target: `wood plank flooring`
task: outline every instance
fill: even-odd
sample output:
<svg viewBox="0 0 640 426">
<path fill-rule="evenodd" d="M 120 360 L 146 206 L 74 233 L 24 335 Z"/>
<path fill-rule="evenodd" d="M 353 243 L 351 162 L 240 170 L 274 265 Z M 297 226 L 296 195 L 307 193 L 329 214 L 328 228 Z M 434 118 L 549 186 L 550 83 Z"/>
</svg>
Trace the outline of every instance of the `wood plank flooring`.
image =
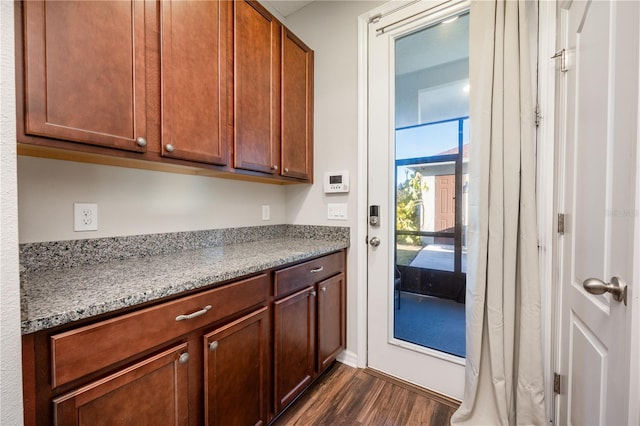
<svg viewBox="0 0 640 426">
<path fill-rule="evenodd" d="M 429 395 L 427 391 L 385 376 L 374 371 L 358 369 L 336 362 L 325 374 L 273 423 L 274 426 L 305 425 L 399 425 L 448 425 L 452 414 L 460 403 L 437 395 Z"/>
</svg>

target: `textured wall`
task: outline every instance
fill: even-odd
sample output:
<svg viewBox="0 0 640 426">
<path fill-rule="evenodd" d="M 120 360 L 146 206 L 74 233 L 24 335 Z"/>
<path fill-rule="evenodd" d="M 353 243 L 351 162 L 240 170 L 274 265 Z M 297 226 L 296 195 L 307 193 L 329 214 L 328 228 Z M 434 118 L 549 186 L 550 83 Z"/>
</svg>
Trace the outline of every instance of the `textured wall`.
<svg viewBox="0 0 640 426">
<path fill-rule="evenodd" d="M 0 425 L 18 425 L 23 423 L 22 401 L 20 326 L 20 293 L 18 263 L 18 220 L 16 199 L 17 187 L 15 143 L 15 76 L 13 2 L 0 1 Z"/>
</svg>

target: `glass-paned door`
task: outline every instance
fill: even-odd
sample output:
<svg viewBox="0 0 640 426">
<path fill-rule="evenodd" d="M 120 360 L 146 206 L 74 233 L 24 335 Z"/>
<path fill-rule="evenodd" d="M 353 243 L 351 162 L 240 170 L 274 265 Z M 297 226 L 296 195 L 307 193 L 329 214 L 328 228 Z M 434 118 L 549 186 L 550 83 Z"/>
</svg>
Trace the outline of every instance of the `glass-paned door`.
<svg viewBox="0 0 640 426">
<path fill-rule="evenodd" d="M 369 25 L 369 100 L 369 169 L 368 196 L 370 205 L 379 207 L 379 220 L 369 225 L 368 278 L 368 366 L 452 397 L 461 398 L 464 380 L 465 332 L 464 306 L 466 266 L 466 190 L 468 186 L 467 165 L 469 142 L 469 59 L 468 4 L 423 0 Z"/>
</svg>

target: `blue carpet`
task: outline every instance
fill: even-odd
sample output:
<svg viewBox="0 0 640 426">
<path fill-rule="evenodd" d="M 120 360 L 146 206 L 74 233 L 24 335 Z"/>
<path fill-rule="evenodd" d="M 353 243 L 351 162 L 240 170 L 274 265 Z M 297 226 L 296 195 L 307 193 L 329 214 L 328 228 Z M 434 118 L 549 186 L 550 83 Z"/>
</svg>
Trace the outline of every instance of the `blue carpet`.
<svg viewBox="0 0 640 426">
<path fill-rule="evenodd" d="M 395 327 L 394 334 L 395 338 L 465 358 L 466 353 L 465 346 L 465 305 L 454 301 L 410 293 L 402 292 L 400 310 L 396 301 L 395 308 Z"/>
</svg>

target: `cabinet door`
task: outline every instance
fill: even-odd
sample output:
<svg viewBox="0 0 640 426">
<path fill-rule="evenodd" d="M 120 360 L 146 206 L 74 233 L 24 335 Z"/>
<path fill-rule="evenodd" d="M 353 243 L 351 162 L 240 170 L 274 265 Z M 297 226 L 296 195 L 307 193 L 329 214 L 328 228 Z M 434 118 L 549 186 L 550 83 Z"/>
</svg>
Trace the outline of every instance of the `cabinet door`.
<svg viewBox="0 0 640 426">
<path fill-rule="evenodd" d="M 313 169 L 313 51 L 298 39 L 295 35 L 285 28 L 283 32 L 282 43 L 282 102 L 281 106 L 282 132 L 281 150 L 282 154 L 282 175 L 311 181 Z"/>
<path fill-rule="evenodd" d="M 204 337 L 205 351 L 204 359 L 205 369 L 205 425 L 258 425 L 267 423 L 267 389 L 269 381 L 268 354 L 268 311 L 266 307 L 212 332 Z"/>
<path fill-rule="evenodd" d="M 188 359 L 187 344 L 182 344 L 102 379 L 53 400 L 55 424 L 60 425 L 98 426 L 103 425 L 188 425 Z"/>
<path fill-rule="evenodd" d="M 319 373 L 325 370 L 335 359 L 338 354 L 345 346 L 345 297 L 346 293 L 345 284 L 345 275 L 342 273 L 317 284 L 318 292 L 318 362 L 317 369 Z"/>
<path fill-rule="evenodd" d="M 274 303 L 274 349 L 275 365 L 274 369 L 275 397 L 275 405 L 276 413 L 283 409 L 311 383 L 314 374 L 315 352 L 315 317 L 316 293 L 313 287 L 309 287 L 301 291 Z"/>
<path fill-rule="evenodd" d="M 146 151 L 146 140 L 145 75 L 145 30 L 144 3 L 140 1 L 95 2 L 91 1 L 25 1 L 24 5 L 25 79 L 25 132 L 29 134 L 133 151 Z"/>
<path fill-rule="evenodd" d="M 229 147 L 229 135 L 231 123 L 229 116 L 229 92 L 230 88 L 228 62 L 231 58 L 231 46 L 230 22 L 233 3 L 226 1 L 162 1 L 161 27 L 162 137 L 162 156 L 226 166 Z"/>
<path fill-rule="evenodd" d="M 234 81 L 235 99 L 234 120 L 234 168 L 279 175 L 280 160 L 280 24 L 261 6 L 255 2 L 234 1 L 234 46 L 235 64 Z"/>
</svg>

